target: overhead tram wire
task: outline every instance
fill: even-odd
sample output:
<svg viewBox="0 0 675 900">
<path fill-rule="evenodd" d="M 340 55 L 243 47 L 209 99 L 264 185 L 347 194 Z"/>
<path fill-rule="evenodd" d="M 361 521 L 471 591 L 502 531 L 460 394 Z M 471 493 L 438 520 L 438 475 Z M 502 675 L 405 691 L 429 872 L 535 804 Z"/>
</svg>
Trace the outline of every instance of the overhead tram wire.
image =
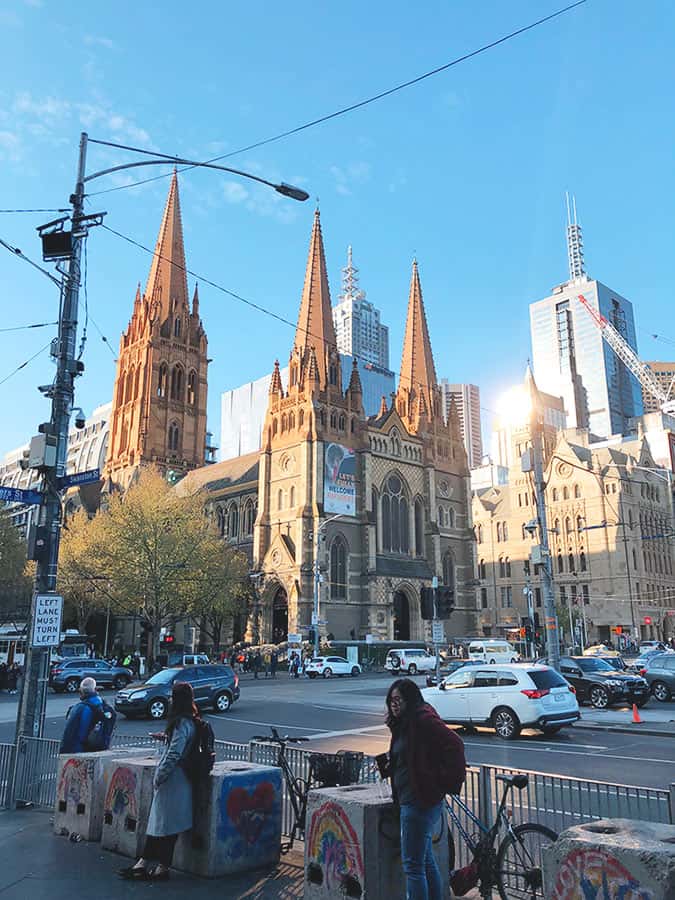
<svg viewBox="0 0 675 900">
<path fill-rule="evenodd" d="M 567 13 L 576 8 L 585 4 L 588 0 L 575 0 L 577 1 L 557 10 L 552 13 L 431 70 L 362 100 L 267 138 L 252 143 L 233 151 L 206 160 L 201 165 L 217 162 L 231 157 L 278 141 L 357 110 L 415 85 L 429 78 L 467 61 Z M 88 195 L 92 197 L 130 188 L 168 177 L 172 173 L 165 173 L 153 177 L 95 192 Z M 170 160 L 176 157 L 157 153 L 149 150 L 90 138 L 90 142 L 157 157 L 164 157 Z M 196 166 L 185 166 L 180 172 L 188 171 Z"/>
<path fill-rule="evenodd" d="M 0 381 L 0 386 L 6 383 L 7 381 L 24 368 L 51 346 L 52 342 L 51 340 L 34 354 L 17 367 Z"/>
<path fill-rule="evenodd" d="M 24 330 L 41 328 L 50 326 L 54 326 L 58 325 L 58 321 L 52 322 L 46 322 L 26 325 L 0 328 L 0 333 L 14 332 Z"/>
</svg>

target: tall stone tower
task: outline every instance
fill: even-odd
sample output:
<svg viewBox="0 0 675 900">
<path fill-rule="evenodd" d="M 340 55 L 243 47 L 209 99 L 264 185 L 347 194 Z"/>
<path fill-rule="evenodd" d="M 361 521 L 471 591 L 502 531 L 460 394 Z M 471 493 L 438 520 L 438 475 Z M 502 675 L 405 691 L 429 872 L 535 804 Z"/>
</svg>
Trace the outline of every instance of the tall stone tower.
<svg viewBox="0 0 675 900">
<path fill-rule="evenodd" d="M 364 441 L 365 420 L 360 379 L 355 363 L 346 393 L 342 389 L 341 362 L 334 328 L 320 219 L 318 209 L 314 218 L 303 290 L 294 343 L 289 362 L 289 382 L 284 390 L 277 360 L 271 384 L 260 458 L 258 517 L 255 532 L 254 554 L 255 564 L 265 574 L 260 625 L 264 637 L 278 639 L 301 626 L 310 625 L 313 593 L 313 571 L 316 531 L 323 516 L 331 512 L 324 494 L 327 449 L 331 448 L 337 472 L 341 464 L 336 457 L 345 450 L 353 471 L 350 476 L 352 482 L 357 483 L 358 452 Z M 358 545 L 357 506 L 356 502 L 344 518 L 344 528 L 353 534 L 353 546 Z"/>
<path fill-rule="evenodd" d="M 138 286 L 131 320 L 121 338 L 114 391 L 108 452 L 104 476 L 113 484 L 125 490 L 137 468 L 144 463 L 153 463 L 176 477 L 205 463 L 205 450 L 207 394 L 207 338 L 199 316 L 199 302 L 197 286 L 190 307 L 177 175 L 174 171 L 145 292 Z"/>
</svg>

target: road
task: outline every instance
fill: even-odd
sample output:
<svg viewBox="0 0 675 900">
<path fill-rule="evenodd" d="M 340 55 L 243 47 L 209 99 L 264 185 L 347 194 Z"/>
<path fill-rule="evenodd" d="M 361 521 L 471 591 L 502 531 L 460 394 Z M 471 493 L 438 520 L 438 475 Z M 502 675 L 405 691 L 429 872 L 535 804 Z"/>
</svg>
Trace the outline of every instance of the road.
<svg viewBox="0 0 675 900">
<path fill-rule="evenodd" d="M 383 723 L 384 698 L 391 679 L 382 675 L 316 681 L 289 679 L 284 672 L 274 680 L 243 678 L 241 699 L 225 715 L 207 714 L 218 739 L 245 743 L 255 734 L 265 733 L 272 724 L 283 733 L 311 738 L 310 747 L 323 750 L 356 749 L 371 754 L 382 752 L 388 746 L 388 731 Z M 524 732 L 517 741 L 505 742 L 486 729 L 463 737 L 469 762 L 476 765 L 483 763 L 637 786 L 665 788 L 672 782 L 675 769 L 675 739 L 576 729 L 572 726 L 551 739 L 534 732 Z M 75 702 L 73 698 L 49 693 L 45 737 L 61 737 L 66 710 Z M 17 698 L 3 695 L 0 701 L 0 743 L 13 740 Z M 128 735 L 144 735 L 158 727 L 149 721 L 129 721 L 119 716 L 116 732 Z M 105 695 L 112 701 L 112 691 Z"/>
</svg>

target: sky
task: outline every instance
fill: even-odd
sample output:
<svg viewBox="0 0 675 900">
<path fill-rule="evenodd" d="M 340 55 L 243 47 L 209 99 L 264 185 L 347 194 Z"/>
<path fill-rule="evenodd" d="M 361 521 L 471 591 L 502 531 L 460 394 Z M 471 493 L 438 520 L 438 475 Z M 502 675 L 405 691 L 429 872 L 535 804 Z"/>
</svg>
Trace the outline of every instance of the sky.
<svg viewBox="0 0 675 900">
<path fill-rule="evenodd" d="M 574 192 L 583 228 L 588 272 L 634 302 L 639 351 L 644 359 L 675 359 L 672 286 L 675 282 L 674 68 L 675 6 L 665 1 L 589 0 L 583 5 L 494 49 L 366 107 L 260 148 L 232 155 L 222 163 L 305 187 L 312 199 L 301 205 L 261 185 L 207 169 L 187 171 L 180 180 L 187 260 L 192 271 L 294 322 L 297 317 L 314 206 L 318 197 L 334 303 L 350 243 L 364 290 L 390 329 L 391 369 L 399 367 L 412 259 L 417 257 L 438 376 L 481 386 L 485 432 L 504 389 L 521 380 L 530 354 L 528 305 L 567 278 L 564 191 Z M 3 0 L 0 9 L 0 209 L 64 208 L 74 187 L 80 130 L 98 139 L 200 160 L 233 151 L 339 109 L 428 71 L 564 6 L 563 0 L 455 0 L 322 3 L 294 0 L 287 3 L 164 3 Z M 46 278 L 0 246 L 0 402 L 3 408 L 0 455 L 26 441 L 50 412 L 36 386 L 51 382 L 55 369 L 44 347 L 55 333 L 54 327 L 2 332 L 6 328 L 56 321 L 59 292 Z M 84 353 L 85 373 L 76 383 L 76 403 L 87 413 L 112 397 L 117 346 L 131 314 L 136 285 L 146 283 L 151 257 L 99 227 L 87 241 L 87 293 L 90 321 Z M 220 393 L 269 372 L 276 357 L 287 362 L 294 330 L 201 282 L 200 309 L 209 340 L 209 428 L 220 434 Z M 153 248 L 170 180 L 166 178 L 88 198 L 89 212 L 106 211 L 106 225 Z M 57 213 L 0 213 L 0 238 L 40 262 L 36 228 Z M 125 150 L 90 145 L 88 173 L 142 158 Z M 92 195 L 165 170 L 107 175 L 89 184 Z"/>
</svg>

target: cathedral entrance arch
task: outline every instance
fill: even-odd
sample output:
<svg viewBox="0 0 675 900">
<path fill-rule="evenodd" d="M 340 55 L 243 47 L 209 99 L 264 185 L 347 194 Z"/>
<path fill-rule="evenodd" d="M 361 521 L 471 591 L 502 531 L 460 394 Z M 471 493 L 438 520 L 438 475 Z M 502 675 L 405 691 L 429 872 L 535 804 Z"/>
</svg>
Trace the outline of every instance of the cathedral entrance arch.
<svg viewBox="0 0 675 900">
<path fill-rule="evenodd" d="M 272 639 L 276 644 L 286 640 L 288 632 L 288 597 L 285 587 L 279 587 L 274 596 L 272 604 Z"/>
<path fill-rule="evenodd" d="M 410 610 L 408 597 L 405 591 L 399 590 L 394 593 L 393 602 L 393 639 L 397 641 L 406 641 L 411 639 L 410 630 Z"/>
</svg>

